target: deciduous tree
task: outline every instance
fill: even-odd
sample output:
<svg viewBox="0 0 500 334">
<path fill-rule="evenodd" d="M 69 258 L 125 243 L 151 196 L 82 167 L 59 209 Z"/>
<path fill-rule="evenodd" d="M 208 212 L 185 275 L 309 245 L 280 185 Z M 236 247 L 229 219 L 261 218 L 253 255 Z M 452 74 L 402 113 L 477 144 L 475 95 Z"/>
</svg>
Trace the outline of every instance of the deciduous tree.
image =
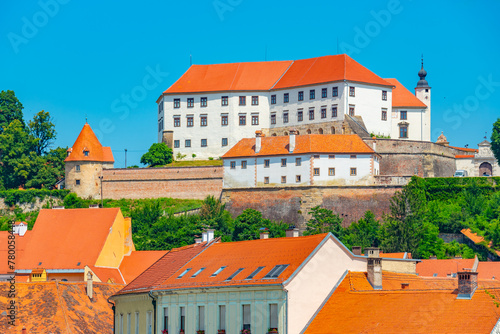
<svg viewBox="0 0 500 334">
<path fill-rule="evenodd" d="M 500 164 L 500 118 L 493 124 L 493 128 L 491 138 L 491 148 L 499 164 Z"/>
<path fill-rule="evenodd" d="M 167 146 L 166 144 L 162 143 L 153 143 L 146 154 L 142 155 L 140 162 L 151 167 L 168 164 L 172 162 L 173 153 L 172 149 Z"/>
</svg>

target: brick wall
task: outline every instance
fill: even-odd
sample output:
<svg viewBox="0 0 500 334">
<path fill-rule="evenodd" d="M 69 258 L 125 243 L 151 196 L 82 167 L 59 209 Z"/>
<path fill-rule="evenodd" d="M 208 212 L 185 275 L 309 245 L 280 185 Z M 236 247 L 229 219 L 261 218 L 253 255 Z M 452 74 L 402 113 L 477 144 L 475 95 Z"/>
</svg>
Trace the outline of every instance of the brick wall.
<svg viewBox="0 0 500 334">
<path fill-rule="evenodd" d="M 207 196 L 212 195 L 219 198 L 222 188 L 222 184 L 223 170 L 222 166 L 213 166 L 209 167 L 186 167 L 164 168 L 103 169 L 103 198 L 118 199 L 124 198 L 131 199 L 169 197 L 183 199 L 203 199 Z"/>
</svg>

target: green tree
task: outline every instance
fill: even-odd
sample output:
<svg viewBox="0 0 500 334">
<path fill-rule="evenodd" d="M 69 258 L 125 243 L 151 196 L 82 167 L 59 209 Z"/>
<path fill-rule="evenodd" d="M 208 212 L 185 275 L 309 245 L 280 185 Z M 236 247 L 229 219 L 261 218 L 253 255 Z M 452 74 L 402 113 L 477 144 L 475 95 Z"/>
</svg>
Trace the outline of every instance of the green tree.
<svg viewBox="0 0 500 334">
<path fill-rule="evenodd" d="M 52 143 L 56 136 L 55 126 L 52 122 L 52 120 L 49 113 L 42 110 L 34 116 L 32 121 L 29 121 L 28 126 L 30 135 L 34 138 L 34 150 L 38 155 L 42 155 L 46 153 L 48 148 Z"/>
<path fill-rule="evenodd" d="M 4 130 L 12 121 L 16 120 L 20 121 L 24 128 L 23 116 L 22 109 L 23 111 L 23 106 L 17 98 L 13 90 L 8 90 L 6 91 L 0 91 L 0 135 Z"/>
<path fill-rule="evenodd" d="M 499 164 L 500 164 L 500 118 L 493 124 L 493 128 L 491 138 L 491 148 Z"/>
<path fill-rule="evenodd" d="M 333 234 L 338 238 L 341 239 L 343 236 L 342 218 L 339 217 L 339 215 L 335 214 L 330 210 L 316 206 L 308 213 L 312 215 L 310 220 L 307 222 L 306 232 L 305 230 L 304 235 L 311 235 L 331 232 Z"/>
<path fill-rule="evenodd" d="M 146 154 L 142 155 L 140 162 L 151 167 L 160 165 L 164 165 L 168 164 L 172 162 L 173 154 L 173 150 L 163 143 L 153 143 Z"/>
<path fill-rule="evenodd" d="M 380 243 L 380 239 L 379 235 L 381 226 L 379 222 L 371 211 L 367 211 L 364 216 L 358 222 L 354 222 L 345 230 L 345 234 L 343 240 L 342 240 L 347 247 L 352 248 L 352 246 L 361 246 L 363 249 L 367 247 L 379 247 Z"/>
</svg>

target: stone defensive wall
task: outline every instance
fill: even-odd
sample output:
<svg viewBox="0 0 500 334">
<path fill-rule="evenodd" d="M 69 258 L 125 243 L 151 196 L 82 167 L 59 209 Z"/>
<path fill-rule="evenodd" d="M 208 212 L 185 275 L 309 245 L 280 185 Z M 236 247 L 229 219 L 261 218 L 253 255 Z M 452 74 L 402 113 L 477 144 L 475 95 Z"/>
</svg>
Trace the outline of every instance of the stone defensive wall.
<svg viewBox="0 0 500 334">
<path fill-rule="evenodd" d="M 102 189 L 103 197 L 109 199 L 119 199 L 123 198 L 130 199 L 153 198 L 169 197 L 181 199 L 203 199 L 210 195 L 219 198 L 222 189 L 223 179 L 223 170 L 222 166 L 204 166 L 200 167 L 180 167 L 158 168 L 138 168 L 116 169 L 103 169 Z"/>
</svg>

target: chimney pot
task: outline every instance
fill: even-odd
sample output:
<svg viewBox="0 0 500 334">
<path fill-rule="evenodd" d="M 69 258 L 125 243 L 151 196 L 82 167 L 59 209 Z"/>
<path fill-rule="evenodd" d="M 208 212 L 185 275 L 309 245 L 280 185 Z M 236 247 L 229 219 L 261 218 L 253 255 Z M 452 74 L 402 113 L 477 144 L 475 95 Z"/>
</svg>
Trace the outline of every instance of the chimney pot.
<svg viewBox="0 0 500 334">
<path fill-rule="evenodd" d="M 361 255 L 361 246 L 353 246 L 352 249 L 352 253 L 355 255 Z"/>
<path fill-rule="evenodd" d="M 372 257 L 368 256 L 367 263 L 367 274 L 369 283 L 371 284 L 373 288 L 377 290 L 381 290 L 382 288 L 382 259 L 379 257 Z"/>
<path fill-rule="evenodd" d="M 258 153 L 259 153 L 261 149 L 262 145 L 262 141 L 261 139 L 263 136 L 262 131 L 258 130 L 256 132 L 255 152 Z"/>
<path fill-rule="evenodd" d="M 21 334 L 22 333 L 23 334 L 27 334 L 27 330 L 26 327 L 23 326 Z"/>
<path fill-rule="evenodd" d="M 194 238 L 195 244 L 200 244 L 202 242 L 202 238 L 196 238 L 195 240 Z"/>
<path fill-rule="evenodd" d="M 376 247 L 368 247 L 366 248 L 365 249 L 365 253 L 368 257 L 373 258 L 378 258 L 380 254 L 380 249 Z"/>
<path fill-rule="evenodd" d="M 289 152 L 292 153 L 293 153 L 294 149 L 295 149 L 296 139 L 297 130 L 293 129 L 292 128 L 289 132 Z"/>
<path fill-rule="evenodd" d="M 213 240 L 214 238 L 214 234 L 215 230 L 213 229 L 206 229 L 208 230 L 204 230 L 202 234 L 202 242 L 209 242 Z"/>
<path fill-rule="evenodd" d="M 260 232 L 260 239 L 268 239 L 269 237 L 269 232 L 265 231 L 266 232 Z"/>
<path fill-rule="evenodd" d="M 286 237 L 299 237 L 299 229 L 294 227 L 295 228 L 290 228 L 286 230 Z"/>
<path fill-rule="evenodd" d="M 437 256 L 436 255 L 432 255 L 428 258 L 431 259 L 437 259 Z"/>
<path fill-rule="evenodd" d="M 89 270 L 87 273 L 87 294 L 88 298 L 92 300 L 93 298 L 93 276 L 91 272 Z"/>
<path fill-rule="evenodd" d="M 477 283 L 478 273 L 470 271 L 463 271 L 457 272 L 458 282 L 458 292 L 457 299 L 471 299 L 474 293 L 477 288 Z"/>
</svg>

